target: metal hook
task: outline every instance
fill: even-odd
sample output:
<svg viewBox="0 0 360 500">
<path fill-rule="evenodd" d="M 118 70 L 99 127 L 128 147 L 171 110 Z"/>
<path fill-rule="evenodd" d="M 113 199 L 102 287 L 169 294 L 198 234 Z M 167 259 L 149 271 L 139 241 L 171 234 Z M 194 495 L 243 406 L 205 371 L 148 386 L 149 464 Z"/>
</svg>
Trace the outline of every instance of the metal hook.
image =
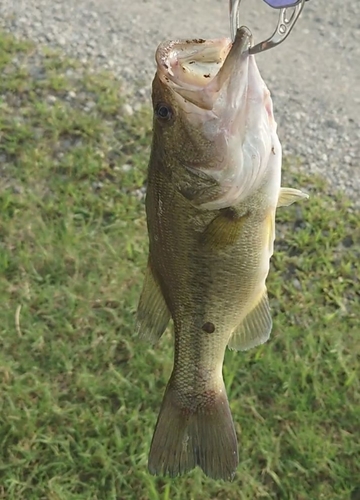
<svg viewBox="0 0 360 500">
<path fill-rule="evenodd" d="M 240 6 L 241 0 L 229 0 L 230 10 L 230 29 L 232 42 L 234 42 L 236 35 L 237 29 L 241 26 L 240 15 Z"/>
<path fill-rule="evenodd" d="M 286 7 L 280 9 L 278 23 L 276 29 L 271 37 L 264 41 L 255 45 L 249 49 L 249 54 L 256 54 L 277 46 L 287 38 L 295 25 L 303 9 L 306 0 L 299 0 L 298 5 Z M 240 6 L 241 0 L 230 0 L 230 27 L 232 40 L 235 39 L 236 32 L 240 25 Z"/>
</svg>

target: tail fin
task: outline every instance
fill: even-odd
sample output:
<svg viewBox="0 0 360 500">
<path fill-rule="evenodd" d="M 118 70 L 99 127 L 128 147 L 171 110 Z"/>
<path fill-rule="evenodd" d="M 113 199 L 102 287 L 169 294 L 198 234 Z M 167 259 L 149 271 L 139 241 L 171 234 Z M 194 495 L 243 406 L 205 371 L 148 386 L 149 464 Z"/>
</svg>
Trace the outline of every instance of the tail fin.
<svg viewBox="0 0 360 500">
<path fill-rule="evenodd" d="M 228 402 L 225 389 L 217 394 L 215 401 L 211 406 L 199 406 L 196 411 L 190 411 L 179 406 L 178 400 L 170 382 L 166 390 L 153 437 L 150 450 L 148 467 L 151 474 L 168 475 L 172 477 L 183 474 L 199 465 L 206 475 L 214 479 L 233 480 L 238 464 L 238 451 L 237 440 L 231 413 Z"/>
</svg>

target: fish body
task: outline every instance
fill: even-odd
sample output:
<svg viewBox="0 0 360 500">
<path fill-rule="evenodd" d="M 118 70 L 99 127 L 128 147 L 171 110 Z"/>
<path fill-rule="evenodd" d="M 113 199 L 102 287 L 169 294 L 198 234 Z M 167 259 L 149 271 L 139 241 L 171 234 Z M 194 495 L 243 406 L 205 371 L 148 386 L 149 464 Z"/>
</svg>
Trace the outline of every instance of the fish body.
<svg viewBox="0 0 360 500">
<path fill-rule="evenodd" d="M 226 346 L 238 350 L 245 350 L 265 342 L 269 337 L 272 325 L 265 284 L 275 237 L 275 213 L 278 205 L 287 204 L 304 196 L 300 191 L 288 189 L 281 192 L 281 146 L 277 135 L 270 94 L 258 71 L 254 57 L 247 54 L 253 38 L 247 28 L 240 28 L 233 45 L 229 39 L 165 42 L 157 51 L 158 70 L 154 79 L 152 96 L 154 109 L 153 141 L 148 171 L 146 206 L 149 240 L 148 265 L 138 310 L 138 330 L 143 338 L 157 342 L 171 318 L 174 324 L 174 368 L 167 386 L 152 442 L 149 458 L 150 473 L 177 476 L 199 465 L 207 475 L 215 479 L 231 480 L 238 466 L 238 448 L 236 435 L 222 376 L 222 368 Z"/>
</svg>

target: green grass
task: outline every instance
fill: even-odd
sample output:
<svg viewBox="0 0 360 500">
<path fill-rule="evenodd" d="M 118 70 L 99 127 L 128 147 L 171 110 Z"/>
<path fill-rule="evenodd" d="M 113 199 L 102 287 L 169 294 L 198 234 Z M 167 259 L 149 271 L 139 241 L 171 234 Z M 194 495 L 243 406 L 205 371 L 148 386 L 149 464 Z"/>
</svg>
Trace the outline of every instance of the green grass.
<svg viewBox="0 0 360 500">
<path fill-rule="evenodd" d="M 150 440 L 172 363 L 172 338 L 168 334 L 154 350 L 134 339 L 134 317 L 146 262 L 147 240 L 143 199 L 138 195 L 145 179 L 150 137 L 150 113 L 145 110 L 130 118 L 121 117 L 121 90 L 111 75 L 90 75 L 74 64 L 52 53 L 39 54 L 35 48 L 1 34 L 0 39 L 0 267 L 0 498 L 8 500 L 126 500 L 246 500 L 265 499 L 304 500 L 359 500 L 360 472 L 359 296 L 360 222 L 347 201 L 338 195 L 331 195 L 323 181 L 288 174 L 290 185 L 310 191 L 310 201 L 278 210 L 277 243 L 268 284 L 275 323 L 270 342 L 245 354 L 227 352 L 224 373 L 240 443 L 240 466 L 233 484 L 207 480 L 198 469 L 176 480 L 151 477 L 146 469 Z M 91 112 L 82 108 L 90 100 Z"/>
</svg>

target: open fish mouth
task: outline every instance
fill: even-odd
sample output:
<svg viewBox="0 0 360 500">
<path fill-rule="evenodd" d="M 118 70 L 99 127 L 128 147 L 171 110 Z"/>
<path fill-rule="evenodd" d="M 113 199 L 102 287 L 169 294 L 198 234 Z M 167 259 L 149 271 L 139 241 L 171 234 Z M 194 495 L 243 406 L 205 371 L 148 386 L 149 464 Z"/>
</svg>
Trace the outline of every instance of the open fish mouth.
<svg viewBox="0 0 360 500">
<path fill-rule="evenodd" d="M 197 39 L 193 40 L 179 40 L 163 42 L 159 46 L 156 53 L 156 59 L 159 79 L 166 85 L 174 90 L 178 95 L 204 109 L 212 109 L 218 94 L 226 82 L 238 73 L 241 66 L 241 60 L 248 59 L 249 55 L 248 51 L 252 44 L 252 35 L 248 27 L 240 27 L 237 32 L 234 44 L 227 38 L 208 40 Z"/>
</svg>

